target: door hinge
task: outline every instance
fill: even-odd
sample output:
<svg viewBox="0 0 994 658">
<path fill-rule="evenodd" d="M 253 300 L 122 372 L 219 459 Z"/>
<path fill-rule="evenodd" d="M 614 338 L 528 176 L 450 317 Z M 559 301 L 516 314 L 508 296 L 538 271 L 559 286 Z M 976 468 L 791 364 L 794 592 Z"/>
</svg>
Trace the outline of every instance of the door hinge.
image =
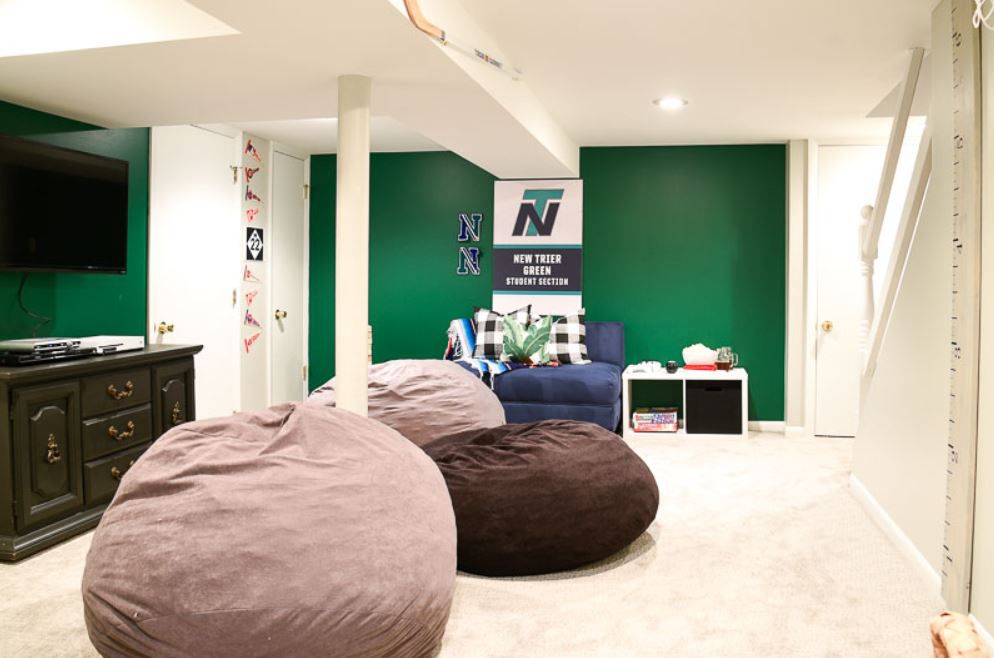
<svg viewBox="0 0 994 658">
<path fill-rule="evenodd" d="M 305 200 L 309 199 L 309 191 L 310 187 L 308 184 L 304 184 L 302 188 L 303 194 L 303 199 Z"/>
<path fill-rule="evenodd" d="M 238 184 L 238 178 L 240 167 L 233 165 L 229 165 L 232 173 L 233 180 L 233 184 Z"/>
<path fill-rule="evenodd" d="M 233 289 L 232 294 L 232 305 L 233 307 L 237 306 L 237 289 Z"/>
<path fill-rule="evenodd" d="M 306 382 L 308 378 L 308 367 L 306 364 L 302 366 L 302 380 Z"/>
</svg>

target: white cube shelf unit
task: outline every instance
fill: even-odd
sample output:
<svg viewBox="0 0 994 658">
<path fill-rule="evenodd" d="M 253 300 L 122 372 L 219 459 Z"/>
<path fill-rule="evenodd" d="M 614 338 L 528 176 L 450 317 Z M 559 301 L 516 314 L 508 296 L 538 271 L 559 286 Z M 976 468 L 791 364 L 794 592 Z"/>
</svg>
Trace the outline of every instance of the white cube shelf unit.
<svg viewBox="0 0 994 658">
<path fill-rule="evenodd" d="M 630 365 L 622 373 L 623 433 L 626 438 L 636 434 L 632 428 L 632 411 L 631 404 L 633 383 L 644 381 L 681 381 L 683 417 L 679 431 L 674 434 L 694 437 L 703 436 L 737 436 L 746 437 L 748 433 L 748 372 L 743 368 L 735 368 L 729 371 L 710 371 L 679 369 L 674 373 L 669 373 L 664 369 L 651 372 L 634 371 L 635 367 Z M 735 407 L 735 403 L 739 403 L 735 418 L 742 417 L 739 423 L 729 423 L 728 410 Z M 658 433 L 664 437 L 675 433 Z M 639 435 L 652 435 L 649 433 L 639 433 Z M 713 428 L 722 426 L 718 431 Z"/>
</svg>

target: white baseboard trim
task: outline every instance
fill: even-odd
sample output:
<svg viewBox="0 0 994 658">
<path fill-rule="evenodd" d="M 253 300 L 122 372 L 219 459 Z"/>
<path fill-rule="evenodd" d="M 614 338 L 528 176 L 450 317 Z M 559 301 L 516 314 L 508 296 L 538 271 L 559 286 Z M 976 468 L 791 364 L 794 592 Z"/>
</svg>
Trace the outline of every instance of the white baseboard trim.
<svg viewBox="0 0 994 658">
<path fill-rule="evenodd" d="M 807 429 L 803 426 L 787 426 L 785 429 L 785 435 L 789 437 L 801 437 L 807 435 Z"/>
<path fill-rule="evenodd" d="M 784 433 L 785 429 L 785 421 L 749 421 L 748 428 L 751 431 L 770 433 Z"/>
<path fill-rule="evenodd" d="M 994 653 L 994 636 L 979 622 L 975 616 L 971 614 L 970 618 L 974 625 L 980 638 L 986 645 L 988 652 Z"/>
<path fill-rule="evenodd" d="M 910 539 L 856 476 L 851 473 L 850 478 L 850 490 L 853 495 L 862 505 L 868 514 L 895 545 L 910 561 L 916 565 L 921 573 L 934 587 L 938 593 L 941 589 L 941 575 L 935 568 L 922 554 Z"/>
</svg>

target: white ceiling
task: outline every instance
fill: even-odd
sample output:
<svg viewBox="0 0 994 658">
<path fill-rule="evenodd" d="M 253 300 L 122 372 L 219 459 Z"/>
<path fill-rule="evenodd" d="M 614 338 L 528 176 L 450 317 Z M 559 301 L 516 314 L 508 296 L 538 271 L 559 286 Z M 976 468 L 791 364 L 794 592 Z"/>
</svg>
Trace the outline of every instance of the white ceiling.
<svg viewBox="0 0 994 658">
<path fill-rule="evenodd" d="M 241 0 L 193 0 L 189 3 L 239 32 L 235 35 L 15 57 L 0 57 L 0 99 L 108 126 L 222 123 L 236 125 L 309 153 L 334 149 L 334 122 L 337 104 L 336 77 L 355 72 L 373 77 L 373 148 L 377 150 L 451 149 L 500 176 L 569 175 L 569 165 L 543 133 L 560 131 L 559 144 L 593 145 L 775 142 L 793 138 L 841 139 L 885 136 L 889 123 L 885 118 L 866 118 L 903 77 L 912 46 L 928 46 L 930 8 L 935 0 L 612 0 L 421 0 L 428 17 L 466 15 L 458 25 L 475 44 L 484 34 L 486 45 L 524 73 L 518 83 L 500 79 L 501 93 L 487 83 L 485 65 L 462 61 L 417 32 L 397 9 L 398 0 L 283 0 L 276 3 Z M 668 93 L 688 98 L 689 106 L 677 113 L 660 112 L 650 101 Z M 537 104 L 546 117 L 540 130 L 521 118 Z M 538 100 L 514 104 L 513 93 Z"/>
<path fill-rule="evenodd" d="M 565 0 L 461 0 L 496 40 L 533 90 L 570 135 L 582 145 L 611 145 L 774 141 L 810 137 L 832 139 L 887 134 L 888 120 L 865 118 L 906 73 L 911 47 L 929 45 L 932 0 L 614 0 L 608 2 Z M 651 104 L 651 100 L 669 95 L 681 96 L 690 102 L 680 113 L 665 113 Z"/>
</svg>

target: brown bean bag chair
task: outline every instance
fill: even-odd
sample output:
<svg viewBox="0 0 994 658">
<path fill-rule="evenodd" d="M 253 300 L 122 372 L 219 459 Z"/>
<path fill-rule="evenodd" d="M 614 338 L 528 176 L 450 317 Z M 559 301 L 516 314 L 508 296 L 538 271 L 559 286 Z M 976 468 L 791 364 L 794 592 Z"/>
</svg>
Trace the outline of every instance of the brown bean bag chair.
<svg viewBox="0 0 994 658">
<path fill-rule="evenodd" d="M 347 412 L 318 406 L 286 405 L 273 409 L 183 425 L 161 437 L 127 473 L 93 537 L 82 583 L 85 618 L 91 641 L 103 656 L 208 657 L 427 656 L 440 644 L 452 600 L 455 574 L 455 528 L 451 504 L 441 474 L 425 454 L 389 427 Z"/>
<path fill-rule="evenodd" d="M 370 366 L 368 384 L 368 416 L 393 428 L 419 446 L 436 439 L 456 432 L 500 426 L 506 422 L 503 407 L 494 392 L 477 377 L 454 362 L 442 360 L 395 360 Z M 335 378 L 314 391 L 308 401 L 333 406 L 335 402 Z"/>
<path fill-rule="evenodd" d="M 567 570 L 609 557 L 639 537 L 655 519 L 660 497 L 654 477 L 645 463 L 615 434 L 592 423 L 558 420 L 525 423 L 454 434 L 423 446 L 445 476 L 455 511 L 458 537 L 458 569 L 487 576 L 531 575 Z"/>
</svg>

